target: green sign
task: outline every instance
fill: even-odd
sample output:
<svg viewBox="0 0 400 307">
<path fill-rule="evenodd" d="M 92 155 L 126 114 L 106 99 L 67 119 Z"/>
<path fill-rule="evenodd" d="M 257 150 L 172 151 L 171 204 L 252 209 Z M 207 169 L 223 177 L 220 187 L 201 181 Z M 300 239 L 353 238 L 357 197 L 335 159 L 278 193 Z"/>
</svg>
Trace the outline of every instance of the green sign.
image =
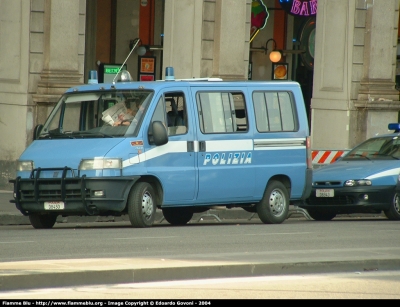
<svg viewBox="0 0 400 307">
<path fill-rule="evenodd" d="M 104 67 L 104 73 L 107 74 L 117 74 L 119 70 L 119 67 Z"/>
</svg>

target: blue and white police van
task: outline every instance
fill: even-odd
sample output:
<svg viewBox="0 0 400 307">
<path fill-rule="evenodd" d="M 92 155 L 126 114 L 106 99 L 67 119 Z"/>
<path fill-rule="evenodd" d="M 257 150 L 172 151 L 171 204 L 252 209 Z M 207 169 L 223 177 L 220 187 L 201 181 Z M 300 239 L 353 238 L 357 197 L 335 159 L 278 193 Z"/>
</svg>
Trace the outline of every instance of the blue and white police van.
<svg viewBox="0 0 400 307">
<path fill-rule="evenodd" d="M 173 225 L 184 225 L 190 221 L 194 213 L 205 212 L 215 206 L 230 208 L 240 207 L 247 211 L 257 213 L 263 223 L 270 224 L 282 223 L 288 216 L 289 205 L 304 201 L 310 195 L 312 182 L 312 165 L 308 122 L 302 94 L 299 84 L 291 81 L 223 81 L 219 79 L 203 79 L 175 80 L 171 75 L 166 80 L 139 82 L 126 81 L 82 85 L 68 89 L 62 96 L 43 125 L 38 125 L 34 132 L 34 140 L 21 155 L 18 161 L 16 178 L 9 181 L 14 185 L 14 203 L 23 215 L 29 216 L 33 228 L 52 228 L 58 216 L 115 216 L 128 215 L 131 225 L 138 228 L 153 226 L 157 209 L 162 210 L 165 220 Z M 129 75 L 126 71 L 121 71 L 119 78 Z"/>
</svg>

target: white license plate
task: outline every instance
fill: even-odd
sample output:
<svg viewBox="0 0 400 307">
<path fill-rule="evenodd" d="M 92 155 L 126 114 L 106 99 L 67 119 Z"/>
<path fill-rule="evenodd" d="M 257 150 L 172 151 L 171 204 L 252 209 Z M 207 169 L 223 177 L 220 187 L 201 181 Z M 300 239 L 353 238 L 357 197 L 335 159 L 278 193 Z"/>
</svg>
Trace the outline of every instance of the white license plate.
<svg viewBox="0 0 400 307">
<path fill-rule="evenodd" d="M 47 210 L 63 210 L 64 208 L 64 202 L 61 202 L 56 201 L 52 202 L 44 202 L 44 209 Z"/>
<path fill-rule="evenodd" d="M 334 197 L 334 190 L 332 189 L 317 189 L 316 192 L 316 197 Z"/>
</svg>

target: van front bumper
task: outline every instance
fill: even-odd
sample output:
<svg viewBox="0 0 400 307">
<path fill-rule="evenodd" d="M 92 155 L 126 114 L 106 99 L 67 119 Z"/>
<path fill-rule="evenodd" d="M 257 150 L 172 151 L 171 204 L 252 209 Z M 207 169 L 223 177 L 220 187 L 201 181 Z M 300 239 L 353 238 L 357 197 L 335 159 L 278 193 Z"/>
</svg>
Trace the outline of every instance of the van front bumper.
<svg viewBox="0 0 400 307">
<path fill-rule="evenodd" d="M 45 178 L 24 178 L 18 177 L 14 180 L 8 181 L 14 184 L 14 200 L 9 201 L 15 204 L 17 208 L 22 214 L 27 215 L 31 213 L 51 213 L 66 216 L 79 215 L 108 215 L 122 213 L 125 209 L 128 196 L 131 188 L 141 176 L 119 177 L 97 177 L 89 178 L 82 176 L 83 177 Z M 45 210 L 45 202 L 64 203 L 64 209 L 60 210 Z"/>
</svg>

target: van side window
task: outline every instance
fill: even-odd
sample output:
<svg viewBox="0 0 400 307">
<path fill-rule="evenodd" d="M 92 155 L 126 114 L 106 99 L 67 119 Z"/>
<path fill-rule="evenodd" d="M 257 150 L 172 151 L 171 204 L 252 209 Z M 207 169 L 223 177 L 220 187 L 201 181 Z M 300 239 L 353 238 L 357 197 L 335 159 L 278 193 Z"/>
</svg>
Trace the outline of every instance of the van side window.
<svg viewBox="0 0 400 307">
<path fill-rule="evenodd" d="M 62 123 L 60 123 L 60 125 L 62 132 L 71 131 L 80 131 L 80 120 L 81 104 L 79 103 L 70 103 L 66 104 L 66 109 L 68 109 L 68 112 L 65 112 L 65 114 Z"/>
<path fill-rule="evenodd" d="M 97 115 L 98 111 L 98 106 L 97 101 L 87 101 L 82 104 L 81 114 L 82 118 L 82 125 L 81 130 L 85 131 L 88 130 L 95 128 L 98 126 L 98 119 Z"/>
<path fill-rule="evenodd" d="M 188 121 L 186 103 L 185 97 L 183 92 L 169 92 L 164 94 L 165 103 L 166 107 L 167 121 L 168 131 L 168 135 L 186 134 L 188 130 Z"/>
<path fill-rule="evenodd" d="M 289 92 L 253 92 L 253 98 L 256 120 L 257 129 L 259 132 L 294 131 L 297 129 L 297 121 L 294 115 L 294 109 L 292 97 Z"/>
<path fill-rule="evenodd" d="M 199 92 L 196 98 L 199 117 L 200 128 L 203 133 L 227 133 L 247 131 L 247 113 L 245 108 L 244 95 L 240 92 Z"/>
<path fill-rule="evenodd" d="M 160 122 L 164 123 L 165 127 L 167 127 L 166 121 L 167 122 L 166 118 L 165 105 L 163 97 L 160 97 L 160 98 L 157 104 L 156 108 L 152 117 L 151 122 L 158 121 L 162 121 Z"/>
</svg>

